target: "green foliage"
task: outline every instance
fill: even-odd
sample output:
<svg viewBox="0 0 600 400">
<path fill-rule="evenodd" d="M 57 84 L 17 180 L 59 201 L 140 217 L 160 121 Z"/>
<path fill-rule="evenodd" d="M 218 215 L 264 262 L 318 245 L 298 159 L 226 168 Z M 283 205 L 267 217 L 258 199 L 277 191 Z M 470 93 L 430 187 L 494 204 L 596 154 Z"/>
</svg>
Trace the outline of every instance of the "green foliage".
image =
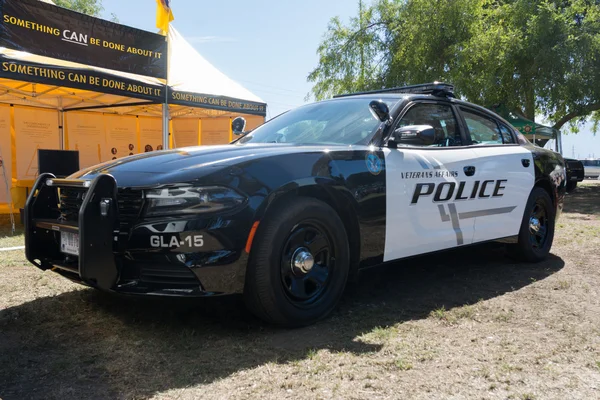
<svg viewBox="0 0 600 400">
<path fill-rule="evenodd" d="M 314 92 L 317 98 L 325 98 L 337 93 L 347 91 L 357 91 L 379 86 L 378 82 L 386 56 L 385 51 L 385 38 L 380 37 L 380 32 L 385 32 L 385 21 L 371 22 L 374 18 L 375 10 L 371 9 L 364 12 L 360 6 L 358 17 L 352 18 L 348 27 L 344 26 L 339 18 L 333 18 L 330 22 L 324 41 L 319 47 L 318 52 L 320 60 L 319 65 L 308 77 L 309 81 L 315 82 Z"/>
<path fill-rule="evenodd" d="M 573 130 L 590 116 L 598 123 L 600 118 L 600 0 L 375 0 L 369 8 L 359 7 L 359 15 L 346 24 L 333 17 L 318 51 L 319 63 L 307 78 L 314 83 L 312 94 L 318 100 L 339 93 L 441 80 L 454 83 L 460 96 L 476 103 L 488 105 L 501 103 L 533 120 L 536 114 L 547 115 L 557 129 L 568 123 Z"/>
<path fill-rule="evenodd" d="M 97 17 L 99 16 L 103 10 L 102 0 L 54 0 L 54 3 L 58 6 L 73 10 L 81 13 Z"/>
<path fill-rule="evenodd" d="M 99 17 L 104 8 L 102 4 L 102 0 L 54 0 L 55 4 L 62 7 L 96 17 Z M 119 23 L 120 21 L 115 13 L 111 13 L 111 17 L 110 20 L 115 23 Z"/>
</svg>

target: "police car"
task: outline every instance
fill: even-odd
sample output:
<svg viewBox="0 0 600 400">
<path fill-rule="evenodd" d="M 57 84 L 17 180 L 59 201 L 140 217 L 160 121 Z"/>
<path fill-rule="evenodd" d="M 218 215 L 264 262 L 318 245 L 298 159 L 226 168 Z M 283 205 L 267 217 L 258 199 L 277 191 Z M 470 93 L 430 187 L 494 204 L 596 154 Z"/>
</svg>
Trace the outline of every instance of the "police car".
<svg viewBox="0 0 600 400">
<path fill-rule="evenodd" d="M 297 108 L 272 119 L 251 132 L 241 132 L 243 119 L 234 120 L 237 139 L 229 145 L 182 148 L 132 156 L 85 169 L 63 180 L 46 173 L 38 178 L 25 206 L 27 260 L 42 270 L 50 269 L 67 278 L 102 290 L 131 294 L 175 296 L 208 296 L 242 292 L 250 310 L 268 322 L 291 326 L 306 325 L 324 317 L 335 308 L 347 283 L 363 268 L 423 254 L 490 241 L 504 241 L 515 255 L 533 263 L 545 259 L 551 248 L 556 220 L 562 208 L 566 182 L 565 164 L 560 154 L 533 146 L 506 121 L 486 109 L 454 98 L 452 85 L 436 83 L 341 96 Z"/>
</svg>

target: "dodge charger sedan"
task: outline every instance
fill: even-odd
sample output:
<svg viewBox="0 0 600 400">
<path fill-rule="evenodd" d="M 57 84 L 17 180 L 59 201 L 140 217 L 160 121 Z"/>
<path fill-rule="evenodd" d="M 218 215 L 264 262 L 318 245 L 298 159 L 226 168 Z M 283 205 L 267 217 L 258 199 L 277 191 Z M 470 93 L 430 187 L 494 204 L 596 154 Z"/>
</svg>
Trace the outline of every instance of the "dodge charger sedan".
<svg viewBox="0 0 600 400">
<path fill-rule="evenodd" d="M 561 211 L 567 183 L 564 159 L 554 152 L 533 146 L 505 120 L 486 109 L 454 98 L 452 85 L 435 83 L 346 95 L 296 108 L 271 120 L 251 132 L 243 132 L 243 119 L 234 120 L 237 139 L 229 145 L 182 148 L 136 155 L 84 169 L 63 180 L 49 174 L 40 175 L 26 203 L 26 258 L 37 267 L 101 290 L 129 294 L 164 296 L 212 296 L 242 292 L 249 309 L 262 319 L 275 324 L 294 326 L 308 325 L 328 315 L 335 308 L 349 279 L 354 279 L 362 268 L 392 262 L 401 269 L 403 258 L 491 241 L 503 241 L 514 256 L 534 263 L 545 259 L 552 245 L 556 219 Z"/>
</svg>

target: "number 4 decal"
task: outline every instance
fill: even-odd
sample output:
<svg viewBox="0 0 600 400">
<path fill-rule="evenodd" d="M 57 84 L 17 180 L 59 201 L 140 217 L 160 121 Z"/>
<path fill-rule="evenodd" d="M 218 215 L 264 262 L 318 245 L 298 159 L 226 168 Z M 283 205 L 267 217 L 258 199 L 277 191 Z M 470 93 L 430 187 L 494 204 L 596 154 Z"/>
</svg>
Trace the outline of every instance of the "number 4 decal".
<svg viewBox="0 0 600 400">
<path fill-rule="evenodd" d="M 461 245 L 464 243 L 463 234 L 460 225 L 460 220 L 468 219 L 493 215 L 504 214 L 512 212 L 517 206 L 497 208 L 482 210 L 458 213 L 456 209 L 456 206 L 453 202 L 448 205 L 448 211 L 447 213 L 443 204 L 438 205 L 440 216 L 442 222 L 451 222 L 456 235 L 457 245 Z"/>
</svg>

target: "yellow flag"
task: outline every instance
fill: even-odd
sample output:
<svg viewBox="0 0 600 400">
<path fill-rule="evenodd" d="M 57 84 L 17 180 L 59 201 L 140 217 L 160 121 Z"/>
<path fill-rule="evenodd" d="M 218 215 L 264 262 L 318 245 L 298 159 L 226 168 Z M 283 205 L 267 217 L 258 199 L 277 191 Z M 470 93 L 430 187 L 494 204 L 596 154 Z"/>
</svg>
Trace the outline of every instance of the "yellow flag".
<svg viewBox="0 0 600 400">
<path fill-rule="evenodd" d="M 162 35 L 167 35 L 169 27 L 169 23 L 174 20 L 174 16 L 170 7 L 170 0 L 156 0 L 157 4 L 156 19 L 156 27 L 160 29 Z"/>
</svg>

